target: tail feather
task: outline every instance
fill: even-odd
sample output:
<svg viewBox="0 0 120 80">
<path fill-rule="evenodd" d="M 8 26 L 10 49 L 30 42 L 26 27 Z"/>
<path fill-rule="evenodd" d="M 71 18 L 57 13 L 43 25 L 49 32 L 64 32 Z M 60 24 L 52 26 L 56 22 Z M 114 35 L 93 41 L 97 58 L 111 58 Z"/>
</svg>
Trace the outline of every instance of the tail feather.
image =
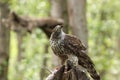
<svg viewBox="0 0 120 80">
<path fill-rule="evenodd" d="M 89 68 L 88 66 L 87 70 L 90 74 L 91 77 L 95 80 L 100 80 L 100 77 L 93 66 L 89 69 Z"/>
<path fill-rule="evenodd" d="M 87 54 L 83 53 L 79 53 L 78 58 L 78 64 L 85 68 L 93 79 L 96 80 L 100 80 L 100 77 L 95 69 L 94 65 L 92 61 Z"/>
</svg>

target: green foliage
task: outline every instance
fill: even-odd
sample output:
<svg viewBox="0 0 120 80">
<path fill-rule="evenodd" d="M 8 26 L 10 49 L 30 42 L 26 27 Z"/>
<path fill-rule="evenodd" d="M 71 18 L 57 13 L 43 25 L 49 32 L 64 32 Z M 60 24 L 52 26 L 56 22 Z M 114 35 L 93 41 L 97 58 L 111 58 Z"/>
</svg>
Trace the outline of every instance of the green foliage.
<svg viewBox="0 0 120 80">
<path fill-rule="evenodd" d="M 99 70 L 100 73 L 102 77 L 102 80 L 116 80 L 120 79 L 120 67 L 119 69 L 120 63 L 120 53 L 115 51 L 116 45 L 116 37 L 120 37 L 119 30 L 120 32 L 119 24 L 120 26 L 120 10 L 119 6 L 120 2 L 119 0 L 111 1 L 113 0 L 88 0 L 87 13 L 88 26 L 89 34 L 89 54 L 92 59 L 95 63 L 97 70 Z M 22 45 L 23 48 L 25 48 L 24 54 L 25 58 L 19 63 L 16 62 L 18 53 L 17 46 L 17 37 L 15 33 L 13 32 L 11 32 L 11 44 L 10 49 L 11 47 L 10 57 L 9 76 L 9 80 L 39 80 L 40 76 L 39 78 L 40 69 L 44 67 L 42 65 L 44 57 L 48 57 L 49 58 L 48 63 L 51 68 L 50 58 L 51 58 L 50 54 L 46 54 L 44 51 L 45 44 L 48 44 L 48 40 L 41 30 L 37 29 L 31 34 L 27 34 L 24 38 L 24 42 Z M 20 14 L 38 17 L 45 17 L 49 15 L 50 5 L 48 1 L 49 0 L 10 0 L 10 8 Z M 19 74 L 15 74 L 18 73 L 19 71 Z"/>
<path fill-rule="evenodd" d="M 11 50 L 9 71 L 9 75 L 8 76 L 9 80 L 38 80 L 40 79 L 39 75 L 40 77 L 40 69 L 43 67 L 42 64 L 44 57 L 45 53 L 44 52 L 44 45 L 47 44 L 48 44 L 48 40 L 47 40 L 45 35 L 41 30 L 37 29 L 35 30 L 34 30 L 32 34 L 28 34 L 25 36 L 24 37 L 23 43 L 22 44 L 22 48 L 26 49 L 25 50 L 23 53 L 24 58 L 21 62 L 17 63 L 18 50 L 17 49 L 17 36 L 15 32 L 12 32 L 11 35 Z M 24 0 L 11 0 L 10 2 L 10 6 L 11 10 L 12 10 L 18 13 L 19 14 L 28 15 L 26 16 L 44 17 L 49 15 L 50 6 L 47 0 L 28 0 L 30 1 Z M 50 57 L 50 55 L 46 55 L 46 57 Z"/>
<path fill-rule="evenodd" d="M 43 17 L 44 16 L 48 16 L 49 12 L 50 6 L 49 2 L 46 0 L 28 0 L 30 1 L 26 0 L 11 0 L 10 5 L 11 3 L 11 8 L 12 10 L 18 12 L 16 13 L 27 15 L 34 16 L 38 16 Z"/>
<path fill-rule="evenodd" d="M 119 79 L 120 77 L 116 75 L 120 75 L 120 69 L 117 68 L 117 70 L 114 68 L 120 65 L 120 63 L 118 61 L 118 55 L 119 55 L 115 50 L 116 44 L 115 40 L 116 36 L 116 33 L 118 34 L 117 30 L 119 27 L 120 22 L 119 24 L 118 22 L 120 17 L 118 14 L 119 13 L 120 15 L 119 4 L 117 3 L 120 3 L 118 0 L 114 1 L 114 2 L 110 0 L 98 0 L 94 1 L 90 0 L 88 2 L 88 11 L 87 15 L 88 19 L 89 38 L 89 52 L 94 61 L 96 65 L 96 68 L 100 71 L 102 76 L 102 80 L 112 80 Z M 107 77 L 110 76 L 112 77 Z M 116 12 L 117 10 L 118 12 Z"/>
<path fill-rule="evenodd" d="M 11 36 L 14 36 L 10 38 L 12 39 L 11 42 L 11 47 L 12 45 L 11 50 L 12 48 L 11 53 L 10 63 L 9 72 L 9 80 L 25 80 L 23 79 L 32 80 L 39 80 L 40 76 L 39 78 L 40 70 L 43 66 L 41 65 L 44 57 L 43 55 L 47 54 L 45 53 L 44 52 L 44 45 L 48 43 L 48 39 L 47 41 L 45 34 L 42 34 L 44 33 L 40 30 L 38 29 L 32 32 L 34 33 L 30 35 L 31 34 L 26 35 L 24 38 L 24 43 L 22 45 L 23 48 L 25 48 L 25 50 L 23 54 L 24 55 L 24 59 L 20 62 L 18 64 L 16 60 L 17 56 L 17 53 L 16 48 L 17 50 L 16 46 L 18 45 L 13 45 L 17 43 L 16 40 L 13 39 L 16 39 L 17 35 L 16 37 L 15 33 L 12 32 Z M 50 56 L 51 55 L 47 55 L 45 56 L 49 58 Z"/>
</svg>

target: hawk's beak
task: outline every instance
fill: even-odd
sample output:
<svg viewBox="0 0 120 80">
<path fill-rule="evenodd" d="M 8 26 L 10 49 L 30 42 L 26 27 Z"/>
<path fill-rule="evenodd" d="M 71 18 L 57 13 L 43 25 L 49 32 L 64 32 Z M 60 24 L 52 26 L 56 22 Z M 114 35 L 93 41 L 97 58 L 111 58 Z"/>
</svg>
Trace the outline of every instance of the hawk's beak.
<svg viewBox="0 0 120 80">
<path fill-rule="evenodd" d="M 60 25 L 58 25 L 55 27 L 57 30 L 62 28 L 62 26 Z"/>
<path fill-rule="evenodd" d="M 61 30 L 63 26 L 59 25 L 58 25 L 52 30 L 54 31 Z"/>
</svg>

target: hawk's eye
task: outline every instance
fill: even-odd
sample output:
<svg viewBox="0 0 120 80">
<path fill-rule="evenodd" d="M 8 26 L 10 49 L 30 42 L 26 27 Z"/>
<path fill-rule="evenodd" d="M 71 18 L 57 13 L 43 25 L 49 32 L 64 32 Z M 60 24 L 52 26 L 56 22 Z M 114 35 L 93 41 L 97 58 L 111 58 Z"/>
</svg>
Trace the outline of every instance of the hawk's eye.
<svg viewBox="0 0 120 80">
<path fill-rule="evenodd" d="M 61 25 L 61 28 L 63 28 L 63 25 Z"/>
</svg>

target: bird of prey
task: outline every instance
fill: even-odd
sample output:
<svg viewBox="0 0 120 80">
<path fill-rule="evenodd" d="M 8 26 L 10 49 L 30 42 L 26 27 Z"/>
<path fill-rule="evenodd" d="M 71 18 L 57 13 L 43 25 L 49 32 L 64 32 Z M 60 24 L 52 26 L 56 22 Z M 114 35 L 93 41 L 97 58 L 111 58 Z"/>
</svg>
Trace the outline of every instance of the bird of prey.
<svg viewBox="0 0 120 80">
<path fill-rule="evenodd" d="M 75 36 L 64 33 L 62 29 L 62 26 L 58 25 L 54 28 L 54 29 L 51 35 L 50 40 L 50 45 L 55 55 L 59 57 L 61 60 L 61 64 L 63 65 L 65 64 L 67 60 L 71 60 L 74 64 L 75 65 L 79 65 L 85 69 L 86 71 L 87 69 L 87 71 L 94 80 L 100 80 L 100 76 L 98 75 L 96 69 L 95 71 L 94 65 L 92 61 L 88 55 L 84 53 L 84 50 L 86 50 L 85 46 L 84 46 L 80 40 Z"/>
</svg>

